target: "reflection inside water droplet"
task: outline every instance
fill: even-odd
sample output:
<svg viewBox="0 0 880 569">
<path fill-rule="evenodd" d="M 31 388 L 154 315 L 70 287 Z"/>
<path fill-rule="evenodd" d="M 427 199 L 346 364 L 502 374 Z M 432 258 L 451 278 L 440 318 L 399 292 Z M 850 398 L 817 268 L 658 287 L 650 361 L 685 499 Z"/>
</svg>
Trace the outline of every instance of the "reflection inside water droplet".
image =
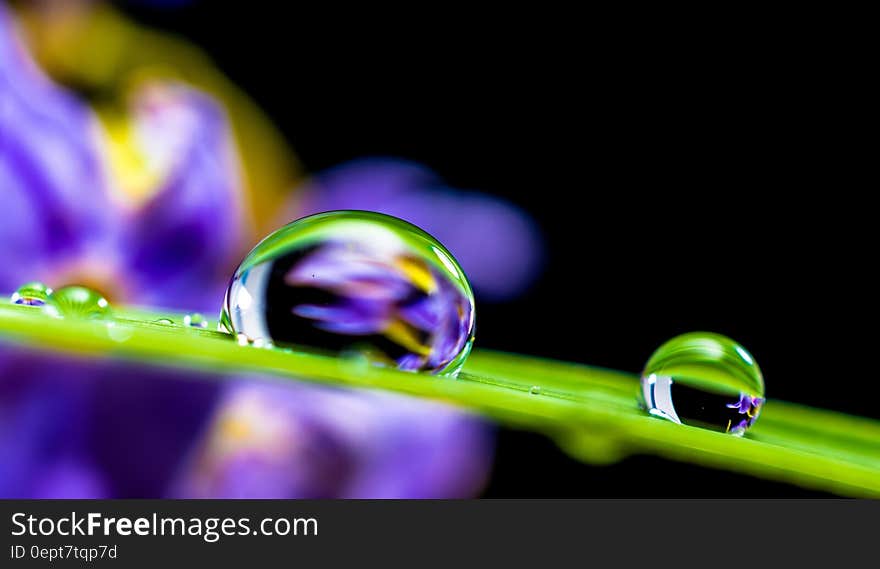
<svg viewBox="0 0 880 569">
<path fill-rule="evenodd" d="M 529 389 L 529 393 L 533 395 L 540 395 L 541 393 L 541 387 L 536 385 L 537 386 L 533 386 Z"/>
<path fill-rule="evenodd" d="M 741 346 L 729 338 L 716 334 L 700 332 L 681 335 L 663 344 L 652 356 L 646 366 L 641 379 L 641 403 L 651 414 L 680 424 L 693 425 L 741 436 L 757 419 L 764 401 L 764 384 L 761 372 L 751 355 Z"/>
<path fill-rule="evenodd" d="M 10 302 L 17 305 L 42 307 L 47 303 L 49 295 L 54 291 L 41 282 L 34 281 L 25 284 L 18 288 L 10 297 Z"/>
<path fill-rule="evenodd" d="M 190 327 L 205 329 L 208 327 L 208 323 L 206 319 L 202 314 L 198 313 L 189 313 L 184 318 L 184 325 Z"/>
<path fill-rule="evenodd" d="M 368 212 L 343 211 L 314 215 L 288 225 L 263 240 L 239 266 L 228 289 L 220 321 L 229 332 L 255 340 L 340 356 L 354 351 L 363 354 L 373 364 L 386 365 L 405 370 L 457 374 L 472 346 L 474 329 L 474 302 L 470 285 L 453 257 L 434 238 L 400 219 Z"/>
</svg>

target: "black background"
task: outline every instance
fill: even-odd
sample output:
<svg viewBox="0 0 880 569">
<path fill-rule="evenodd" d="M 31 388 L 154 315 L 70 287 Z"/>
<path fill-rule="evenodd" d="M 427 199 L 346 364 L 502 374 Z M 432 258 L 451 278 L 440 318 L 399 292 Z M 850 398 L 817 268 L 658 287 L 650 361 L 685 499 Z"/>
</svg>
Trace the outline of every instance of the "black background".
<svg viewBox="0 0 880 569">
<path fill-rule="evenodd" d="M 694 14 L 515 12 L 508 8 L 483 12 L 461 8 L 356 12 L 340 7 L 331 14 L 315 14 L 283 3 L 199 2 L 171 11 L 126 5 L 140 21 L 186 35 L 199 45 L 277 121 L 310 172 L 361 156 L 394 156 L 418 160 L 438 171 L 452 185 L 501 195 L 528 210 L 544 230 L 548 253 L 545 273 L 526 298 L 503 305 L 480 305 L 480 346 L 636 371 L 662 341 L 685 331 L 714 330 L 739 340 L 755 355 L 765 374 L 768 396 L 880 418 L 873 340 L 876 252 L 868 246 L 874 215 L 867 201 L 877 185 L 866 181 L 867 149 L 862 77 L 846 48 L 812 28 L 800 32 L 795 16 L 763 14 L 689 20 Z M 784 485 L 637 456 L 610 467 L 587 467 L 568 458 L 542 437 L 502 430 L 488 496 L 798 496 L 815 494 Z"/>
</svg>

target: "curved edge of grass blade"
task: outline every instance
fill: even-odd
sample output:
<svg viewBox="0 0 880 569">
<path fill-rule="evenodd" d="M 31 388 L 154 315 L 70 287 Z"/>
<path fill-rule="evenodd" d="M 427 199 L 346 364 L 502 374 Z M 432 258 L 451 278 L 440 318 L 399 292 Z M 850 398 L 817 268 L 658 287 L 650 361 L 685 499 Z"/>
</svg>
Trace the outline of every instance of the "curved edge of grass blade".
<svg viewBox="0 0 880 569">
<path fill-rule="evenodd" d="M 366 366 L 332 357 L 240 346 L 226 334 L 150 323 L 168 315 L 141 311 L 131 315 L 118 311 L 119 320 L 91 321 L 52 319 L 29 308 L 0 303 L 0 340 L 73 354 L 141 360 L 151 364 L 225 372 L 235 371 L 268 374 L 282 381 L 299 380 L 324 384 L 389 390 L 444 401 L 477 411 L 501 423 L 544 433 L 561 441 L 563 448 L 577 457 L 595 463 L 610 463 L 631 452 L 655 454 L 677 460 L 730 470 L 852 496 L 880 496 L 880 422 L 778 401 L 769 401 L 758 424 L 743 438 L 678 425 L 647 416 L 636 405 L 638 379 L 634 374 L 514 354 L 475 350 L 458 380 Z M 148 321 L 123 320 L 127 316 Z"/>
</svg>

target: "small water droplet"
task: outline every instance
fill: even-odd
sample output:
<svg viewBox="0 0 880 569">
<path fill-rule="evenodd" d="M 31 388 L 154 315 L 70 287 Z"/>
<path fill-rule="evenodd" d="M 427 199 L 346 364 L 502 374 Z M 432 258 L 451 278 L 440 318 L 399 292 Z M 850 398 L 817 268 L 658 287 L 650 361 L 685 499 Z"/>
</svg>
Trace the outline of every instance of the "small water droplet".
<svg viewBox="0 0 880 569">
<path fill-rule="evenodd" d="M 371 359 L 368 353 L 360 350 L 348 349 L 339 354 L 338 360 L 341 368 L 346 369 L 349 373 L 358 374 L 362 374 L 369 370 L 371 363 Z"/>
<path fill-rule="evenodd" d="M 369 212 L 341 211 L 315 215 L 293 222 L 267 237 L 247 256 L 235 272 L 224 302 L 220 322 L 230 333 L 338 356 L 354 351 L 367 352 L 371 361 L 405 370 L 455 375 L 464 363 L 473 343 L 475 318 L 473 293 L 461 267 L 437 240 L 416 227 L 397 218 Z"/>
<path fill-rule="evenodd" d="M 647 363 L 641 378 L 641 402 L 650 414 L 681 424 L 693 425 L 741 436 L 758 419 L 765 397 L 763 376 L 753 357 L 740 345 L 725 336 L 702 332 L 680 335 L 660 346 Z"/>
<path fill-rule="evenodd" d="M 113 341 L 120 342 L 124 342 L 131 338 L 133 334 L 132 328 L 125 326 L 119 326 L 116 322 L 110 321 L 106 323 L 108 335 Z"/>
<path fill-rule="evenodd" d="M 237 343 L 241 346 L 247 346 L 251 344 L 253 342 L 244 334 L 237 334 L 236 337 Z"/>
<path fill-rule="evenodd" d="M 202 314 L 198 313 L 189 313 L 184 318 L 184 325 L 190 327 L 205 329 L 208 327 L 208 322 Z"/>
<path fill-rule="evenodd" d="M 270 349 L 274 347 L 273 341 L 261 338 L 257 338 L 252 341 L 251 345 L 257 348 Z"/>
<path fill-rule="evenodd" d="M 92 319 L 106 317 L 110 312 L 109 302 L 99 293 L 87 287 L 74 285 L 61 288 L 51 293 L 44 308 L 47 313 L 55 317 Z"/>
<path fill-rule="evenodd" d="M 47 303 L 49 295 L 54 291 L 41 282 L 34 281 L 25 284 L 18 288 L 10 297 L 10 302 L 17 305 L 32 306 L 43 306 Z"/>
<path fill-rule="evenodd" d="M 156 320 L 152 323 L 166 326 L 173 326 L 175 325 L 174 321 L 168 318 L 161 318 Z"/>
<path fill-rule="evenodd" d="M 534 386 L 533 386 L 529 389 L 529 393 L 533 395 L 540 395 L 541 393 L 541 387 L 536 385 Z"/>
</svg>

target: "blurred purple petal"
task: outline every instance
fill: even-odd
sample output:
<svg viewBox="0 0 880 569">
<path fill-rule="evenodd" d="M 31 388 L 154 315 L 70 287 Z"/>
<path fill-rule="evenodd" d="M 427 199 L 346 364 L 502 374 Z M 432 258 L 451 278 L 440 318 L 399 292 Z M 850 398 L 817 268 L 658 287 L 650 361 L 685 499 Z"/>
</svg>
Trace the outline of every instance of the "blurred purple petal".
<svg viewBox="0 0 880 569">
<path fill-rule="evenodd" d="M 134 203 L 120 186 L 123 181 L 108 177 L 99 154 L 106 141 L 99 134 L 99 125 L 88 108 L 62 89 L 51 83 L 36 67 L 15 39 L 11 19 L 0 5 L 0 185 L 4 192 L 4 221 L 0 233 L 0 290 L 13 290 L 24 281 L 40 279 L 57 286 L 84 279 L 99 282 L 113 298 L 171 308 L 213 311 L 220 305 L 228 277 L 242 252 L 244 227 L 241 179 L 224 112 L 209 98 L 186 87 L 170 84 L 147 84 L 134 95 L 131 110 L 132 130 L 137 133 L 138 150 L 149 164 L 160 164 L 162 179 L 145 203 Z"/>
<path fill-rule="evenodd" d="M 102 475 L 95 467 L 81 463 L 77 458 L 63 461 L 44 468 L 34 484 L 32 497 L 38 499 L 49 499 L 60 496 L 70 499 L 103 499 L 111 497 Z"/>
<path fill-rule="evenodd" d="M 141 276 L 141 291 L 151 292 L 127 300 L 147 302 L 163 295 L 198 306 L 218 307 L 229 269 L 218 262 L 219 255 L 230 256 L 240 239 L 237 203 L 226 189 L 237 179 L 221 166 L 220 142 L 225 140 L 219 110 L 194 123 L 210 125 L 188 132 L 190 143 L 176 146 L 183 156 L 168 184 L 145 210 L 125 213 L 110 199 L 100 161 L 96 121 L 85 106 L 46 79 L 16 41 L 9 16 L 0 4 L 0 187 L 3 191 L 4 220 L 0 225 L 0 290 L 8 293 L 27 280 L 63 278 L 71 266 L 92 264 L 95 272 L 106 271 L 120 281 Z M 10 497 L 161 496 L 179 461 L 201 429 L 218 386 L 164 380 L 135 364 L 116 365 L 52 356 L 0 346 L 0 495 Z M 172 133 L 179 121 L 159 123 L 163 113 L 152 112 L 150 127 Z M 226 226 L 207 247 L 205 235 L 215 222 Z M 174 242 L 171 227 L 197 227 Z M 199 259 L 183 253 L 195 235 L 196 242 Z M 121 244 L 122 220 L 128 221 L 129 243 Z M 131 269 L 116 265 L 128 255 L 136 255 Z M 188 295 L 168 287 L 168 282 L 190 291 Z M 162 266 L 163 254 L 179 264 Z M 190 170 L 187 161 L 200 167 Z"/>
<path fill-rule="evenodd" d="M 219 380 L 206 373 L 151 366 L 141 363 L 65 356 L 0 344 L 0 497 L 94 497 L 131 498 L 168 496 L 237 498 L 260 497 L 448 498 L 473 496 L 482 487 L 492 455 L 490 431 L 482 422 L 448 406 L 389 394 L 341 390 L 257 377 Z M 226 385 L 232 385 L 215 407 L 216 394 Z"/>
<path fill-rule="evenodd" d="M 204 442 L 196 447 L 223 383 L 194 371 L 171 370 L 137 363 L 59 356 L 0 343 L 0 497 L 159 497 L 166 495 L 231 497 L 264 496 L 448 497 L 470 495 L 479 489 L 491 453 L 487 432 L 480 423 L 445 407 L 389 396 L 327 390 L 301 385 L 232 387 Z M 209 312 L 216 311 L 245 239 L 240 177 L 224 113 L 212 100 L 182 85 L 150 84 L 135 94 L 130 120 L 140 152 L 161 175 L 142 201 L 132 200 L 119 179 L 107 173 L 108 140 L 99 135 L 99 123 L 84 104 L 45 78 L 18 43 L 9 14 L 0 2 L 0 187 L 3 199 L 3 220 L 0 224 L 0 292 L 10 292 L 23 282 L 40 279 L 56 287 L 82 276 L 109 286 L 101 292 L 126 302 Z M 392 171 L 379 167 L 374 183 L 375 194 L 405 201 L 413 189 L 440 182 L 419 166 L 400 164 Z M 436 325 L 431 306 L 405 306 L 405 318 L 415 325 Z M 397 297 L 386 280 L 360 282 L 380 296 Z M 247 406 L 266 412 L 248 424 Z M 243 405 L 248 432 L 236 431 Z M 180 471 L 182 460 L 194 451 L 185 471 Z M 441 202 L 420 203 L 427 211 Z"/>
<path fill-rule="evenodd" d="M 108 497 L 162 497 L 179 463 L 200 433 L 222 387 L 214 382 L 204 381 L 199 373 L 150 367 L 143 364 L 64 356 L 0 343 L 0 497 L 86 497 L 90 491 Z"/>
<path fill-rule="evenodd" d="M 13 289 L 22 282 L 44 276 L 48 263 L 57 263 L 103 242 L 112 225 L 106 188 L 97 151 L 97 130 L 95 120 L 87 107 L 47 79 L 37 68 L 17 40 L 17 34 L 8 13 L 0 4 L 0 187 L 3 191 L 3 221 L 0 228 L 0 289 Z"/>
<path fill-rule="evenodd" d="M 113 495 L 117 497 L 143 498 L 164 496 L 182 460 L 201 434 L 218 398 L 225 386 L 196 371 L 165 369 L 135 362 L 107 362 L 98 364 L 92 373 L 97 376 L 96 398 L 92 405 L 90 417 L 89 454 L 112 482 Z"/>
<path fill-rule="evenodd" d="M 414 163 L 390 159 L 365 159 L 344 164 L 318 175 L 300 203 L 288 213 L 294 217 L 326 211 L 344 209 L 360 209 L 389 214 L 413 223 L 439 239 L 459 261 L 480 297 L 501 300 L 521 294 L 541 272 L 543 251 L 542 240 L 534 223 L 527 214 L 501 199 L 475 192 L 466 192 L 446 187 L 433 172 Z"/>
<path fill-rule="evenodd" d="M 64 359 L 43 357 L 40 352 L 21 349 L 0 343 L 0 462 L 0 497 L 35 497 L 40 493 L 39 480 L 46 466 L 54 467 L 58 461 L 78 456 L 83 452 L 87 439 L 89 408 L 88 403 L 92 397 L 92 384 L 88 381 L 80 382 L 81 377 L 66 367 Z"/>
<path fill-rule="evenodd" d="M 296 384 L 278 385 L 255 383 L 241 384 L 229 391 L 215 416 L 211 430 L 176 485 L 177 496 L 260 498 L 317 498 L 334 496 L 348 498 L 415 498 L 462 497 L 475 494 L 483 483 L 491 453 L 491 440 L 483 423 L 447 406 L 382 393 L 347 391 Z"/>
<path fill-rule="evenodd" d="M 137 127 L 142 135 L 142 143 L 155 159 L 169 162 L 165 179 L 150 200 L 132 214 L 125 232 L 127 274 L 138 283 L 138 301 L 148 305 L 213 312 L 220 306 L 227 281 L 242 252 L 243 232 L 243 209 L 241 180 L 224 112 L 211 99 L 186 87 L 166 84 L 153 84 L 139 91 L 133 110 Z"/>
</svg>

